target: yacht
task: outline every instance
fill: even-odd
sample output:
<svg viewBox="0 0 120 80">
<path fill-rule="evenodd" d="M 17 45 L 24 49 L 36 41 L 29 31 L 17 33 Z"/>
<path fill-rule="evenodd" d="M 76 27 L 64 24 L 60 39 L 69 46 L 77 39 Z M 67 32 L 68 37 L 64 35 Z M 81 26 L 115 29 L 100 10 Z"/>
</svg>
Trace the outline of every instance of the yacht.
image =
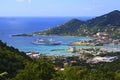
<svg viewBox="0 0 120 80">
<path fill-rule="evenodd" d="M 57 41 L 52 39 L 47 40 L 41 39 L 37 39 L 32 42 L 34 44 L 47 45 L 60 45 L 61 43 L 61 41 Z"/>
</svg>

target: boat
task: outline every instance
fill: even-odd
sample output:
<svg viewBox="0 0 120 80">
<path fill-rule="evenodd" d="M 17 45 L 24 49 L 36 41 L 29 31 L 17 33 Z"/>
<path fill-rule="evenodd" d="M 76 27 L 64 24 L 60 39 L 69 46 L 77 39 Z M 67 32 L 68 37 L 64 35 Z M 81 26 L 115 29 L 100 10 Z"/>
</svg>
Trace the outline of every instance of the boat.
<svg viewBox="0 0 120 80">
<path fill-rule="evenodd" d="M 61 41 L 57 41 L 52 39 L 47 40 L 41 39 L 37 39 L 32 42 L 34 44 L 47 45 L 60 45 L 61 43 Z"/>
</svg>

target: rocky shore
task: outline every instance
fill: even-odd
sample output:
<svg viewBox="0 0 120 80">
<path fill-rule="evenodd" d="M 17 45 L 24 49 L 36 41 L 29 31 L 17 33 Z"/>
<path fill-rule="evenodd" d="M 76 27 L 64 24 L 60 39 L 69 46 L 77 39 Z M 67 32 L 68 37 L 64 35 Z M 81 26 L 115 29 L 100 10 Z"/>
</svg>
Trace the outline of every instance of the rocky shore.
<svg viewBox="0 0 120 80">
<path fill-rule="evenodd" d="M 79 42 L 74 42 L 67 44 L 70 46 L 96 46 L 92 43 L 86 42 L 81 42 L 77 41 Z"/>
</svg>

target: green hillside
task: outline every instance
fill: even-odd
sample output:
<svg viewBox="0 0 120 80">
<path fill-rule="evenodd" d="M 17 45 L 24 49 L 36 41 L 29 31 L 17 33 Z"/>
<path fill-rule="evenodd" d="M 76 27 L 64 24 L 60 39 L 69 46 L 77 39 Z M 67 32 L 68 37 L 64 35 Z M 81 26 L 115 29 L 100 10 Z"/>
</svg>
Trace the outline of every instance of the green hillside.
<svg viewBox="0 0 120 80">
<path fill-rule="evenodd" d="M 42 32 L 41 34 L 48 35 L 51 34 L 51 35 L 68 35 L 68 34 L 71 34 L 72 35 L 72 33 L 76 32 L 77 29 L 79 29 L 79 26 L 83 25 L 84 23 L 84 22 L 77 19 L 73 19 L 69 21 L 56 27 L 52 28 Z M 71 32 L 73 32 L 71 33 Z M 39 33 L 39 32 L 38 32 Z"/>
<path fill-rule="evenodd" d="M 88 26 L 92 26 L 90 27 L 95 26 L 99 26 L 103 27 L 112 26 L 120 26 L 120 11 L 116 10 L 114 11 L 113 11 L 107 14 L 94 18 L 90 20 L 86 21 Z"/>
<path fill-rule="evenodd" d="M 65 23 L 55 27 L 41 32 L 36 32 L 32 34 L 43 35 L 62 35 L 67 36 L 65 35 L 76 36 L 91 36 L 95 34 L 97 32 L 101 31 L 105 32 L 111 37 L 118 37 L 120 38 L 119 34 L 120 36 L 120 11 L 116 10 L 114 11 L 113 11 L 107 14 L 91 19 L 86 21 L 82 21 L 77 19 L 73 19 Z"/>
<path fill-rule="evenodd" d="M 19 52 L 18 49 L 16 49 L 12 47 L 7 46 L 6 44 L 1 41 L 0 42 L 0 73 L 7 72 L 8 74 L 6 76 L 0 77 L 0 80 L 5 80 L 6 78 L 10 78 L 15 76 L 16 75 L 18 70 L 21 69 L 23 69 L 26 62 L 28 62 L 28 60 L 31 60 L 24 54 L 26 53 Z"/>
</svg>

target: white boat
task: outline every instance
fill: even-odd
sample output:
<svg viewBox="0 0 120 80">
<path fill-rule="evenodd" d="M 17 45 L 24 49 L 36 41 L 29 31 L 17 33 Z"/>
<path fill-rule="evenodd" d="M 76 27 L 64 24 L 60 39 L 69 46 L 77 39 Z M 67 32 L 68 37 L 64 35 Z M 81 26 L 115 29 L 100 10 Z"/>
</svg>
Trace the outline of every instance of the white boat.
<svg viewBox="0 0 120 80">
<path fill-rule="evenodd" d="M 47 45 L 60 45 L 61 43 L 61 41 L 57 41 L 52 39 L 46 40 L 40 39 L 36 39 L 38 40 L 33 41 L 33 45 L 34 44 Z"/>
</svg>

